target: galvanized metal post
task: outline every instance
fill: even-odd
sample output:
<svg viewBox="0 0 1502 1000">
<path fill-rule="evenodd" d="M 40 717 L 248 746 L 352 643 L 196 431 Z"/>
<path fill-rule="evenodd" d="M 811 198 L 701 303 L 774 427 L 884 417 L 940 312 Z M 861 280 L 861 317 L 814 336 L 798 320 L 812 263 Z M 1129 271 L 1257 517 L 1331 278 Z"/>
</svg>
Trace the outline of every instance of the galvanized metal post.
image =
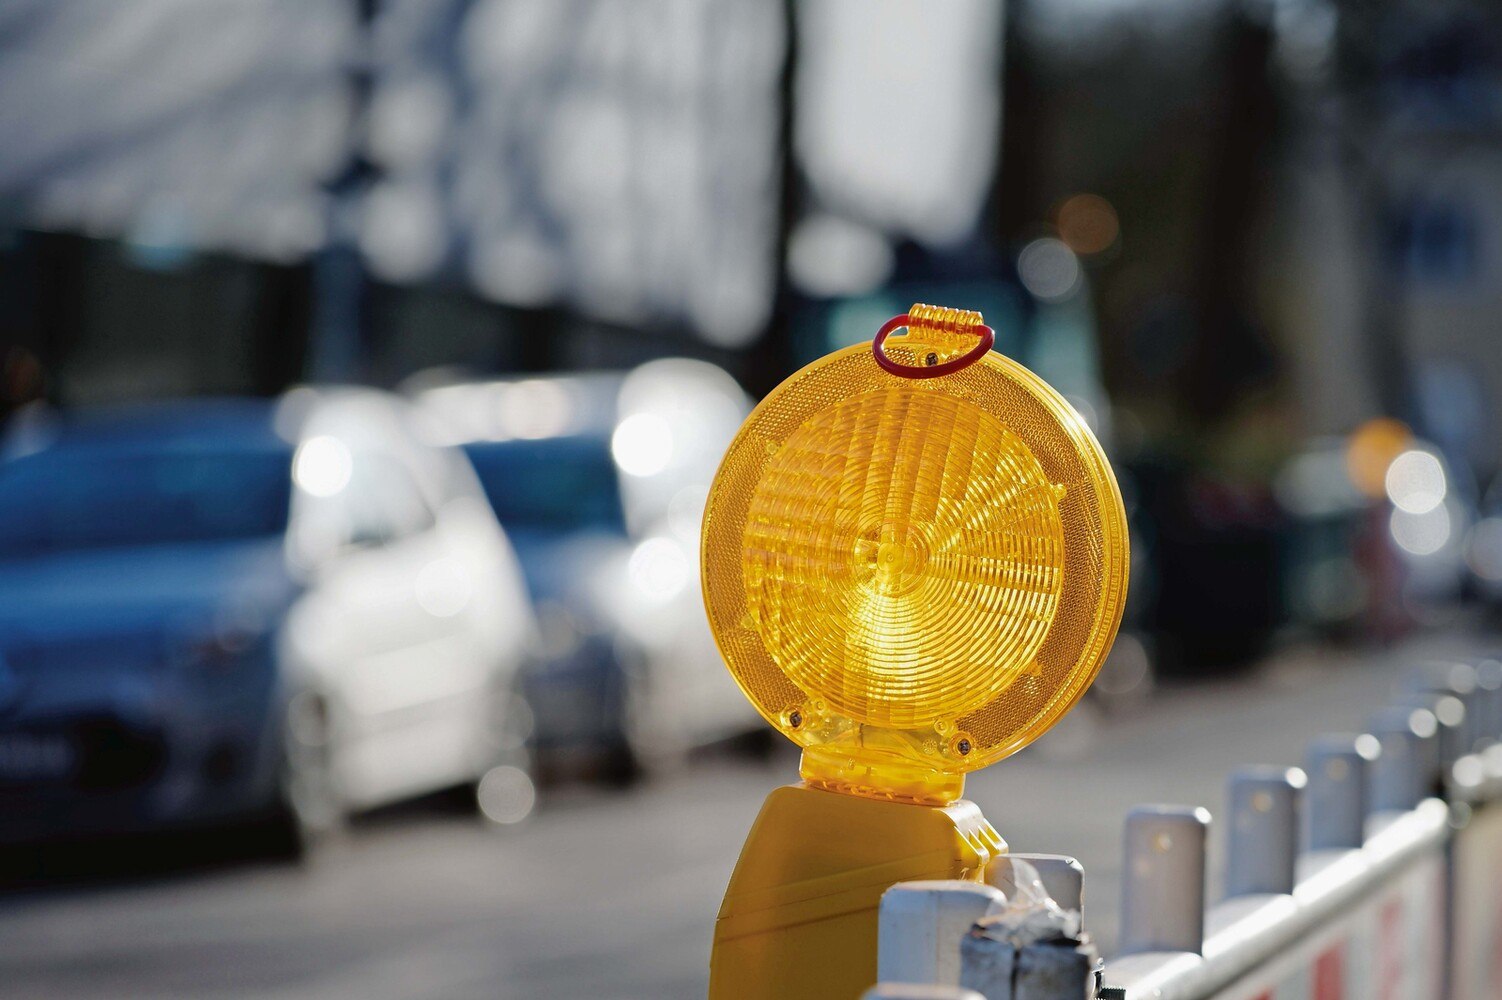
<svg viewBox="0 0 1502 1000">
<path fill-rule="evenodd" d="M 1492 743 L 1502 740 L 1502 661 L 1494 659 L 1484 659 L 1476 664 L 1477 678 L 1478 719 L 1475 729 L 1482 744 Z"/>
<path fill-rule="evenodd" d="M 1006 918 L 990 917 L 982 921 L 965 939 L 961 946 L 962 970 L 960 985 L 975 990 L 988 1000 L 1083 1000 L 1093 997 L 1099 965 L 1099 955 L 1088 939 L 1067 938 L 1022 942 L 1006 929 L 993 926 Z"/>
<path fill-rule="evenodd" d="M 1401 694 L 1395 703 L 1401 707 L 1421 708 L 1430 712 L 1436 720 L 1436 736 L 1432 752 L 1435 757 L 1435 777 L 1447 772 L 1457 759 L 1465 753 L 1466 728 L 1466 714 L 1464 703 L 1454 695 L 1432 692 L 1408 691 Z"/>
<path fill-rule="evenodd" d="M 1021 950 L 1016 944 L 999 935 L 987 933 L 979 925 L 961 941 L 960 948 L 961 970 L 959 984 L 967 988 L 974 989 L 988 1000 L 1014 1000 L 1014 986 L 1020 978 Z"/>
<path fill-rule="evenodd" d="M 1100 955 L 1088 939 L 1077 941 L 1040 942 L 1022 950 L 1017 985 L 1011 1000 L 1093 1000 L 1099 983 Z"/>
<path fill-rule="evenodd" d="M 1453 723 L 1457 731 L 1453 735 L 1451 747 L 1445 747 L 1445 736 L 1441 737 L 1442 757 L 1448 754 L 1450 764 L 1456 758 L 1472 751 L 1480 734 L 1477 727 L 1478 689 L 1478 674 L 1476 668 L 1468 663 L 1448 661 L 1432 661 L 1417 666 L 1407 681 L 1409 690 L 1437 696 L 1452 696 L 1461 703 L 1463 717 Z M 1436 710 L 1444 733 L 1445 713 Z M 1452 720 L 1455 713 L 1450 709 Z"/>
<path fill-rule="evenodd" d="M 1307 850 L 1360 848 L 1364 841 L 1365 818 L 1368 813 L 1368 792 L 1369 770 L 1380 754 L 1380 742 L 1370 734 L 1354 735 L 1329 735 L 1318 738 L 1310 744 L 1306 758 L 1307 785 L 1304 796 L 1303 811 L 1305 816 L 1303 842 Z"/>
<path fill-rule="evenodd" d="M 1228 792 L 1229 822 L 1225 896 L 1230 897 L 1261 893 L 1291 894 L 1295 881 L 1295 867 L 1298 851 L 1298 823 L 1301 795 L 1308 781 L 1300 768 L 1263 767 L 1253 766 L 1239 769 L 1230 775 Z"/>
<path fill-rule="evenodd" d="M 1099 955 L 1087 936 L 1080 932 L 1071 912 L 1064 921 L 1038 923 L 1013 911 L 984 917 L 966 936 L 960 945 L 961 965 L 960 985 L 977 991 L 988 1000 L 1082 1000 L 1093 995 L 1100 966 Z"/>
<path fill-rule="evenodd" d="M 1470 720 L 1464 701 L 1454 695 L 1442 695 L 1435 698 L 1432 709 L 1438 722 L 1438 750 L 1439 764 L 1446 774 L 1457 760 L 1471 751 Z"/>
<path fill-rule="evenodd" d="M 879 909 L 877 977 L 878 982 L 952 984 L 959 983 L 961 940 L 978 920 L 1007 901 L 998 888 L 974 881 L 940 881 L 899 882 L 884 892 Z"/>
<path fill-rule="evenodd" d="M 1047 894 L 1062 908 L 1078 911 L 1083 916 L 1083 868 L 1076 859 L 1064 855 L 1019 853 L 999 856 L 988 863 L 985 881 L 1011 896 L 1009 889 L 1015 885 L 1014 862 L 1021 861 L 1028 863 L 1037 873 Z"/>
<path fill-rule="evenodd" d="M 1083 890 L 1083 869 L 1075 859 L 1059 855 L 1017 854 L 997 858 L 987 865 L 986 880 L 1006 894 L 1010 904 L 1004 913 L 984 917 L 962 941 L 960 984 L 978 991 L 989 1000 L 1072 1000 L 1093 994 L 1099 955 L 1079 927 Z M 1030 899 L 1047 912 L 1026 915 Z M 1058 908 L 1051 907 L 1036 897 L 1039 887 Z"/>
<path fill-rule="evenodd" d="M 1430 710 L 1409 706 L 1394 706 L 1377 712 L 1370 721 L 1371 732 L 1380 742 L 1381 752 L 1370 771 L 1371 778 L 1369 808 L 1371 812 L 1411 809 L 1420 801 L 1433 793 L 1438 775 L 1437 720 Z"/>
<path fill-rule="evenodd" d="M 1201 807 L 1151 805 L 1135 807 L 1127 816 L 1125 830 L 1120 947 L 1123 954 L 1153 951 L 1182 951 L 1199 953 L 1204 941 L 1205 847 L 1211 814 Z"/>
</svg>

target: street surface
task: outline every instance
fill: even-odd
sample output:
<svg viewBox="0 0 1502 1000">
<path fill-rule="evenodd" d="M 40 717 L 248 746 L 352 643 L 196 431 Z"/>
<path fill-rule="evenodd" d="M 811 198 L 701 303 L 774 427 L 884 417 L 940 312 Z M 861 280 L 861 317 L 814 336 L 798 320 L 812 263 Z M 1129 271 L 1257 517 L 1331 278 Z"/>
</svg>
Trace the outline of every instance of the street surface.
<svg viewBox="0 0 1502 1000">
<path fill-rule="evenodd" d="M 0 996 L 35 998 L 207 997 L 320 998 L 472 997 L 587 1000 L 703 997 L 713 918 L 742 839 L 768 789 L 796 778 L 796 755 L 789 750 L 766 762 L 709 759 L 625 792 L 572 787 L 545 796 L 536 817 L 518 829 L 485 830 L 473 820 L 436 809 L 411 809 L 367 819 L 305 866 L 249 861 L 140 875 L 109 874 L 109 858 L 97 859 L 109 877 L 11 891 L 0 899 Z M 1423 656 L 1475 653 L 1481 640 L 1451 634 L 1410 642 L 1396 651 L 1359 653 L 1310 647 L 1285 650 L 1257 671 L 1238 678 L 1171 687 L 1131 712 L 1104 717 L 1088 703 L 1031 750 L 971 778 L 967 791 L 1015 850 L 1074 854 L 1086 867 L 1086 927 L 1109 949 L 1115 938 L 1121 818 L 1129 806 L 1150 801 L 1200 804 L 1219 812 L 1226 770 L 1242 763 L 1298 764 L 1309 736 L 1356 727 L 1381 703 L 1403 666 Z"/>
</svg>

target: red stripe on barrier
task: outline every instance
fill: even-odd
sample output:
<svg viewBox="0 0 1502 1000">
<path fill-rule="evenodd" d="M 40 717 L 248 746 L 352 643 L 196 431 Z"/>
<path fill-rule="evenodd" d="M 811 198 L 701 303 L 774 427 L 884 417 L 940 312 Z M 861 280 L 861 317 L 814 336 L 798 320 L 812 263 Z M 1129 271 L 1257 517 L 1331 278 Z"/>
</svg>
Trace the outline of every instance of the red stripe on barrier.
<svg viewBox="0 0 1502 1000">
<path fill-rule="evenodd" d="M 1320 954 L 1316 960 L 1313 972 L 1314 981 L 1313 1000 L 1345 1000 L 1344 981 L 1344 942 L 1340 942 Z"/>
<path fill-rule="evenodd" d="M 1386 901 L 1381 910 L 1379 918 L 1378 959 L 1379 978 L 1377 983 L 1379 1000 L 1410 1000 L 1399 993 L 1403 975 L 1403 958 L 1405 947 L 1403 929 L 1403 908 L 1401 896 Z"/>
<path fill-rule="evenodd" d="M 1446 992 L 1444 988 L 1447 981 L 1448 950 L 1445 943 L 1446 936 L 1455 934 L 1455 927 L 1451 915 L 1451 902 L 1447 866 L 1436 867 L 1431 884 L 1431 900 L 1435 909 L 1429 924 L 1429 935 L 1426 954 L 1422 958 L 1422 967 L 1427 973 L 1428 987 L 1436 996 Z"/>
</svg>

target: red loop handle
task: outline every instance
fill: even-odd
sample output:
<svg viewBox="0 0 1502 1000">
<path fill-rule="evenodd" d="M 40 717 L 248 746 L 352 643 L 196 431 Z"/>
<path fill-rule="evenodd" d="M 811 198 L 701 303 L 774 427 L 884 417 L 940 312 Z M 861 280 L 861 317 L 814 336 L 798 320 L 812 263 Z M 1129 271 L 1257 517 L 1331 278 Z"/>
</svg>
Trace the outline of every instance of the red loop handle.
<svg viewBox="0 0 1502 1000">
<path fill-rule="evenodd" d="M 909 325 L 909 314 L 900 314 L 887 321 L 879 330 L 872 343 L 872 351 L 877 364 L 891 374 L 908 379 L 924 379 L 940 377 L 960 371 L 984 357 L 992 349 L 994 342 L 994 332 L 991 327 L 977 324 L 973 329 L 979 339 L 979 343 L 964 355 L 936 365 L 919 367 L 902 364 L 889 357 L 883 350 L 884 343 L 891 332 Z"/>
</svg>

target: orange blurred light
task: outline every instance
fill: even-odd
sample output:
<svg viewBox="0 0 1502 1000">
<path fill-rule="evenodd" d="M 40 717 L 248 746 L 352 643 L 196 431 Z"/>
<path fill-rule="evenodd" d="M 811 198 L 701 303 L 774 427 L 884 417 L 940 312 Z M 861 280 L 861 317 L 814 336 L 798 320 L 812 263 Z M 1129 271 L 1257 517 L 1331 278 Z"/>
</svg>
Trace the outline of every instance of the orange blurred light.
<svg viewBox="0 0 1502 1000">
<path fill-rule="evenodd" d="M 1373 499 L 1382 499 L 1386 494 L 1386 475 L 1394 459 L 1410 447 L 1414 437 L 1407 425 L 1397 419 L 1382 417 L 1367 421 L 1353 432 L 1347 446 L 1346 469 L 1351 482 L 1365 495 Z"/>
<path fill-rule="evenodd" d="M 1075 253 L 1083 255 L 1097 254 L 1110 248 L 1119 236 L 1119 219 L 1113 206 L 1104 198 L 1094 194 L 1082 193 L 1066 199 L 1057 209 L 1056 220 L 1059 236 Z"/>
</svg>

